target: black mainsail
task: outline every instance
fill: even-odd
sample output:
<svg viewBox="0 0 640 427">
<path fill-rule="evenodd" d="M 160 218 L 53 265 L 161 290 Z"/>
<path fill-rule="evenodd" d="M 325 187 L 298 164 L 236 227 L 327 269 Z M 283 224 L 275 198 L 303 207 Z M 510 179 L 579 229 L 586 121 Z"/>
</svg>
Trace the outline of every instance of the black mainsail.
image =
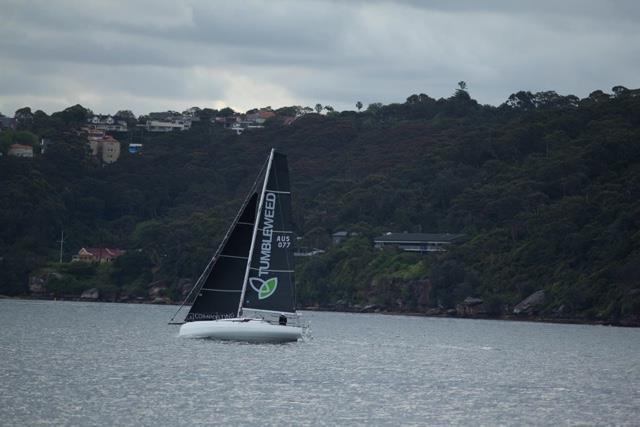
<svg viewBox="0 0 640 427">
<path fill-rule="evenodd" d="M 294 262 L 293 252 L 294 236 L 293 231 L 289 174 L 286 156 L 272 150 L 261 195 L 249 264 L 246 271 L 239 316 L 243 309 L 291 313 L 295 312 Z"/>
</svg>

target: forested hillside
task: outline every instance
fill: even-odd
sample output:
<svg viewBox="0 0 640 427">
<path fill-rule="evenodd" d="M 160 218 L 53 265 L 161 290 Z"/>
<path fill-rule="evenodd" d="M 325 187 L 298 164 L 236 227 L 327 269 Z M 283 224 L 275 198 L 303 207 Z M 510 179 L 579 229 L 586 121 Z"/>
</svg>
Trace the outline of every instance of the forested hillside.
<svg viewBox="0 0 640 427">
<path fill-rule="evenodd" d="M 483 299 L 485 315 L 510 314 L 515 304 L 536 291 L 545 290 L 545 301 L 536 311 L 544 317 L 596 319 L 633 322 L 640 314 L 640 92 L 617 86 L 611 95 L 598 90 L 585 99 L 548 93 L 518 92 L 499 107 L 478 105 L 462 87 L 449 98 L 436 100 L 423 94 L 410 96 L 404 104 L 371 104 L 366 111 L 303 115 L 288 126 L 273 118 L 265 128 L 238 135 L 206 120 L 194 124 L 191 130 L 157 135 L 141 132 L 116 135 L 121 141 L 143 143 L 143 154 L 124 153 L 118 162 L 103 166 L 87 157 L 86 140 L 75 131 L 86 118 L 86 111 L 79 105 L 49 116 L 37 111 L 32 120 L 19 122 L 19 130 L 0 133 L 0 144 L 49 138 L 54 141 L 44 154 L 28 159 L 0 156 L 0 294 L 27 295 L 29 275 L 48 266 L 57 272 L 48 284 L 49 292 L 68 295 L 97 286 L 106 297 L 147 296 L 149 283 L 164 283 L 174 300 L 195 280 L 218 244 L 272 146 L 288 155 L 291 172 L 296 226 L 301 246 L 326 249 L 322 255 L 300 259 L 297 278 L 299 305 L 344 308 L 372 305 L 390 311 L 439 312 L 454 308 L 469 296 Z M 385 232 L 464 233 L 467 241 L 442 254 L 423 256 L 373 248 L 372 238 Z M 65 262 L 82 246 L 124 248 L 128 253 L 109 266 L 56 265 L 61 230 L 65 230 Z M 357 235 L 340 245 L 331 246 L 331 233 L 338 230 L 356 231 Z"/>
</svg>

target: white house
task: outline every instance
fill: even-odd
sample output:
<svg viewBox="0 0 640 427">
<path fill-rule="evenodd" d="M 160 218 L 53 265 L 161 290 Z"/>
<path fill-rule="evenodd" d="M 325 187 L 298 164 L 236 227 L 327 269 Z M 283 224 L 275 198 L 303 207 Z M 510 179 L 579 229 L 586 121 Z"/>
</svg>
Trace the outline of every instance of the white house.
<svg viewBox="0 0 640 427">
<path fill-rule="evenodd" d="M 148 120 L 144 126 L 145 130 L 149 132 L 170 132 L 175 130 L 180 131 L 184 131 L 190 129 L 191 125 L 191 120 L 186 118 L 183 118 L 170 121 Z"/>
<path fill-rule="evenodd" d="M 96 115 L 87 119 L 89 127 L 97 130 L 108 131 L 125 132 L 128 130 L 126 121 L 118 120 L 109 115 L 104 116 L 102 115 Z"/>
</svg>

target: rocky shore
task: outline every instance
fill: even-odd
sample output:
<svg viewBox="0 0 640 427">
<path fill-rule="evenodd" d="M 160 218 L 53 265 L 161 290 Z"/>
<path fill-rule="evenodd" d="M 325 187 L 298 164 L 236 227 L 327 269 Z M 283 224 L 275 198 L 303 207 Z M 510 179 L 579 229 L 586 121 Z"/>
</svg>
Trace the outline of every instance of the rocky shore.
<svg viewBox="0 0 640 427">
<path fill-rule="evenodd" d="M 333 307 L 323 307 L 313 306 L 300 308 L 300 310 L 325 312 L 358 313 L 372 313 L 386 315 L 393 315 L 426 317 L 473 319 L 534 322 L 565 324 L 575 324 L 596 325 L 630 327 L 640 327 L 640 319 L 624 319 L 617 321 L 590 319 L 583 317 L 552 317 L 540 315 L 510 315 L 506 314 L 502 315 L 459 315 L 453 310 L 445 310 L 431 309 L 424 312 L 396 311 L 391 311 L 379 308 L 369 310 L 365 309 L 350 308 L 337 309 Z"/>
<path fill-rule="evenodd" d="M 455 318 L 483 319 L 498 320 L 523 321 L 570 324 L 586 324 L 631 327 L 640 327 L 640 316 L 613 320 L 595 317 L 577 316 L 567 313 L 565 307 L 561 306 L 549 313 L 545 313 L 541 309 L 548 300 L 544 290 L 538 290 L 514 306 L 510 307 L 490 307 L 482 298 L 467 297 L 454 308 L 428 308 L 422 311 L 399 310 L 373 304 L 367 305 L 350 305 L 342 301 L 332 305 L 304 307 L 305 310 L 359 313 L 372 313 L 396 315 Z"/>
<path fill-rule="evenodd" d="M 542 310 L 548 298 L 544 290 L 538 290 L 514 306 L 510 307 L 493 307 L 483 299 L 469 296 L 452 308 L 437 307 L 433 308 L 426 308 L 421 311 L 371 304 L 366 305 L 352 304 L 342 301 L 321 306 L 312 306 L 300 307 L 304 310 L 315 311 L 359 313 L 375 313 L 379 314 L 455 318 L 483 319 L 575 324 L 584 324 L 605 325 L 629 327 L 640 327 L 640 316 L 617 319 L 608 319 L 593 317 L 570 315 L 562 305 L 550 313 Z M 21 299 L 55 300 L 147 304 L 180 304 L 182 300 L 178 301 L 172 300 L 168 295 L 168 288 L 162 283 L 158 282 L 149 284 L 147 297 L 123 295 L 104 297 L 97 288 L 86 289 L 79 295 L 55 295 L 44 292 L 38 287 L 31 283 L 32 294 L 15 297 Z M 188 291 L 191 283 L 185 283 L 182 291 Z M 0 298 L 15 298 L 1 295 Z"/>
</svg>

